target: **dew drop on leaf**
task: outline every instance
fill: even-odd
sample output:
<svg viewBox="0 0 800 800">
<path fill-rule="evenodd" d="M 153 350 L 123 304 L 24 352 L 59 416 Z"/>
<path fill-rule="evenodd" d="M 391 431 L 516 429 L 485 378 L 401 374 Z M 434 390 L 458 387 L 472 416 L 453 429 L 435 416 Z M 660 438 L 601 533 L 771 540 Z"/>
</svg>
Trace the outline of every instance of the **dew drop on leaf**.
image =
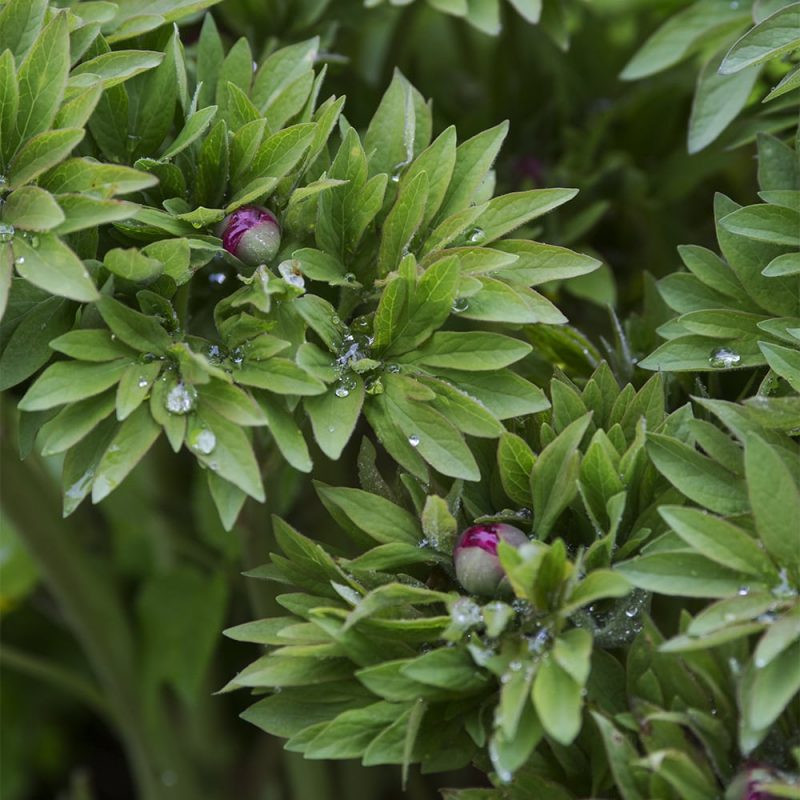
<svg viewBox="0 0 800 800">
<path fill-rule="evenodd" d="M 408 443 L 413 447 L 417 447 L 420 443 L 420 438 L 417 434 L 413 434 L 408 437 Z"/>
<path fill-rule="evenodd" d="M 213 452 L 217 443 L 215 434 L 210 430 L 206 428 L 199 428 L 191 433 L 189 437 L 189 446 L 193 451 L 204 455 L 208 455 Z"/>
<path fill-rule="evenodd" d="M 726 347 L 715 348 L 709 356 L 709 363 L 711 367 L 723 369 L 728 369 L 737 366 L 741 360 L 740 354 L 734 350 Z"/>
<path fill-rule="evenodd" d="M 485 240 L 486 236 L 485 232 L 482 228 L 474 227 L 468 231 L 467 236 L 467 241 L 471 244 L 480 244 Z"/>
<path fill-rule="evenodd" d="M 5 243 L 9 242 L 14 238 L 15 230 L 14 226 L 10 224 L 6 223 L 0 223 L 0 243 Z"/>
<path fill-rule="evenodd" d="M 197 395 L 196 389 L 192 386 L 188 386 L 181 382 L 173 387 L 167 394 L 165 402 L 165 407 L 171 414 L 184 415 L 190 412 L 195 406 Z"/>
<path fill-rule="evenodd" d="M 469 306 L 468 299 L 461 297 L 455 299 L 452 305 L 452 313 L 461 313 L 467 310 Z"/>
</svg>

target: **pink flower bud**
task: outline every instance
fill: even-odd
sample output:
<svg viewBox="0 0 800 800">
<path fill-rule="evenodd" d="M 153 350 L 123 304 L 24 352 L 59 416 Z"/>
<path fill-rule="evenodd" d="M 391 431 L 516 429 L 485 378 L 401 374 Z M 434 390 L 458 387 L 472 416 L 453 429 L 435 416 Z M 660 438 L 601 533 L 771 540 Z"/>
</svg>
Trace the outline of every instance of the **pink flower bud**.
<svg viewBox="0 0 800 800">
<path fill-rule="evenodd" d="M 767 768 L 753 764 L 737 774 L 729 786 L 725 795 L 726 800 L 778 800 L 774 795 L 760 789 L 760 785 L 775 780 L 775 775 Z"/>
<path fill-rule="evenodd" d="M 516 527 L 503 523 L 487 523 L 473 526 L 462 532 L 456 543 L 453 554 L 456 575 L 463 588 L 469 593 L 492 596 L 496 594 L 505 578 L 505 573 L 497 555 L 498 542 L 502 540 L 516 548 L 530 541 L 528 537 Z"/>
<path fill-rule="evenodd" d="M 250 266 L 256 266 L 267 263 L 275 257 L 280 247 L 281 235 L 280 226 L 274 214 L 263 208 L 255 206 L 243 206 L 226 217 L 220 226 L 224 249 L 236 256 L 242 262 Z"/>
</svg>

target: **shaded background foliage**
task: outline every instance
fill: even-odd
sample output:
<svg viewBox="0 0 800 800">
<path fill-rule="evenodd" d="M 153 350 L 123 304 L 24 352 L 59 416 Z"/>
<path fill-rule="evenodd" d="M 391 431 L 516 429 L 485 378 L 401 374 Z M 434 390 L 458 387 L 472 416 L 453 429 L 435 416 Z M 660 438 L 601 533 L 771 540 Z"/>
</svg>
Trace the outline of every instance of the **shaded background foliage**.
<svg viewBox="0 0 800 800">
<path fill-rule="evenodd" d="M 58 558 L 60 537 L 75 537 L 89 556 L 84 564 L 64 564 L 68 579 L 87 589 L 83 600 L 97 612 L 116 613 L 115 603 L 104 608 L 104 591 L 112 584 L 143 652 L 140 680 L 155 678 L 163 718 L 154 725 L 162 739 L 149 742 L 160 765 L 160 784 L 198 797 L 301 798 L 400 797 L 399 769 L 305 761 L 236 719 L 247 703 L 241 695 L 211 695 L 258 653 L 218 637 L 221 628 L 282 613 L 268 585 L 239 578 L 242 570 L 258 567 L 275 548 L 269 518 L 273 512 L 322 542 L 336 546 L 340 535 L 314 494 L 309 478 L 277 459 L 263 468 L 270 484 L 266 506 L 248 501 L 233 533 L 222 530 L 204 480 L 187 452 L 174 455 L 162 440 L 115 493 L 96 506 L 83 505 L 69 520 L 60 519 L 59 461 L 32 456 L 20 465 L 15 440 L 28 436 L 7 399 L 3 412 L 3 557 L 0 563 L 0 597 L 5 645 L 2 652 L 2 795 L 7 798 L 136 796 L 117 732 L 97 721 L 105 702 L 82 677 L 89 672 L 84 654 L 70 631 L 70 612 L 46 589 L 14 531 L 21 527 L 39 532 Z M 626 323 L 636 359 L 646 356 L 659 342 L 654 329 L 672 316 L 648 276 L 663 277 L 679 268 L 676 246 L 691 243 L 716 249 L 712 196 L 718 190 L 744 203 L 755 200 L 754 125 L 736 124 L 706 149 L 687 154 L 686 131 L 702 52 L 669 69 L 633 82 L 621 82 L 619 74 L 650 33 L 687 4 L 630 1 L 546 3 L 542 25 L 530 25 L 510 3 L 501 5 L 502 31 L 491 37 L 466 21 L 438 12 L 422 0 L 401 8 L 382 5 L 366 11 L 357 2 L 265 2 L 261 0 L 225 0 L 210 10 L 228 46 L 246 35 L 256 54 L 321 34 L 321 59 L 330 67 L 323 94 L 347 95 L 346 118 L 364 131 L 396 67 L 433 103 L 435 134 L 455 122 L 461 140 L 508 118 L 512 126 L 497 165 L 497 193 L 566 185 L 582 190 L 568 209 L 542 219 L 537 239 L 595 255 L 605 263 L 601 270 L 549 291 L 565 314 L 604 353 L 602 339 L 613 343 L 618 332 L 606 306 Z M 337 485 L 357 484 L 358 435 L 335 464 L 314 447 L 315 479 Z M 412 770 L 408 790 L 411 798 L 436 797 L 436 786 L 484 786 L 485 778 L 475 770 L 422 778 Z M 592 374 L 590 363 L 558 354 L 529 366 L 539 385 L 546 385 L 556 365 L 579 382 Z M 608 351 L 619 377 L 641 387 L 650 375 L 622 358 L 619 338 Z M 182 28 L 186 46 L 199 35 L 200 21 L 188 20 Z M 132 641 L 112 643 L 123 671 Z M 672 384 L 671 408 L 695 387 Z M 675 619 L 678 608 L 666 606 L 663 615 Z M 532 340 L 540 353 L 547 344 Z"/>
</svg>

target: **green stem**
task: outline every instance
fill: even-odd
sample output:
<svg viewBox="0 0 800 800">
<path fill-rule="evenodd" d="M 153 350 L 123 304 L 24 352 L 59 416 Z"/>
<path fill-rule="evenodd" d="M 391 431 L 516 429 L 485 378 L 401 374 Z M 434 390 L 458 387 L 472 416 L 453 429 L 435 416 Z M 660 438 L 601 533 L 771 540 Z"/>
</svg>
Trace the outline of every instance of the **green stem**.
<svg viewBox="0 0 800 800">
<path fill-rule="evenodd" d="M 201 795 L 192 789 L 192 776 L 188 765 L 182 765 L 162 709 L 146 715 L 139 695 L 136 652 L 130 625 L 113 586 L 81 549 L 78 525 L 74 521 L 60 519 L 60 499 L 54 483 L 41 461 L 32 457 L 20 464 L 11 440 L 16 426 L 8 409 L 4 415 L 4 434 L 0 442 L 0 456 L 5 467 L 0 489 L 0 500 L 78 639 L 103 690 L 106 712 L 117 729 L 127 754 L 141 800 L 162 800 L 166 797 L 190 799 Z M 182 786 L 168 787 L 160 780 L 166 768 L 180 775 Z"/>
<path fill-rule="evenodd" d="M 0 651 L 0 666 L 9 668 L 40 681 L 44 681 L 59 689 L 68 693 L 88 706 L 95 712 L 102 716 L 111 717 L 111 710 L 101 693 L 88 681 L 70 671 L 39 657 L 24 652 L 4 643 Z"/>
</svg>

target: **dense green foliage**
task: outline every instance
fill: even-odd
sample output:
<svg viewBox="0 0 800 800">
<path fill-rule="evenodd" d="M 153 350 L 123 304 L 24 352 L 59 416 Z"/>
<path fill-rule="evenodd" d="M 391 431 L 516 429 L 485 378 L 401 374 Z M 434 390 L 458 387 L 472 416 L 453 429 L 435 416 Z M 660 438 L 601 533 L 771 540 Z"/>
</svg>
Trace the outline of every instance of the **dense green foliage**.
<svg viewBox="0 0 800 800">
<path fill-rule="evenodd" d="M 451 800 L 799 798 L 800 792 L 800 141 L 800 4 L 777 0 L 638 3 L 634 0 L 419 0 L 411 4 L 321 0 L 118 0 L 114 2 L 0 0 L 0 388 L 4 389 L 0 558 L 3 796 L 91 798 L 366 797 L 443 795 Z M 452 548 L 465 527 L 513 524 L 531 538 L 518 549 L 501 541 L 496 556 L 506 576 L 495 597 L 470 596 L 457 581 Z M 268 209 L 279 226 L 254 268 L 229 238 L 235 219 L 251 206 Z"/>
</svg>

